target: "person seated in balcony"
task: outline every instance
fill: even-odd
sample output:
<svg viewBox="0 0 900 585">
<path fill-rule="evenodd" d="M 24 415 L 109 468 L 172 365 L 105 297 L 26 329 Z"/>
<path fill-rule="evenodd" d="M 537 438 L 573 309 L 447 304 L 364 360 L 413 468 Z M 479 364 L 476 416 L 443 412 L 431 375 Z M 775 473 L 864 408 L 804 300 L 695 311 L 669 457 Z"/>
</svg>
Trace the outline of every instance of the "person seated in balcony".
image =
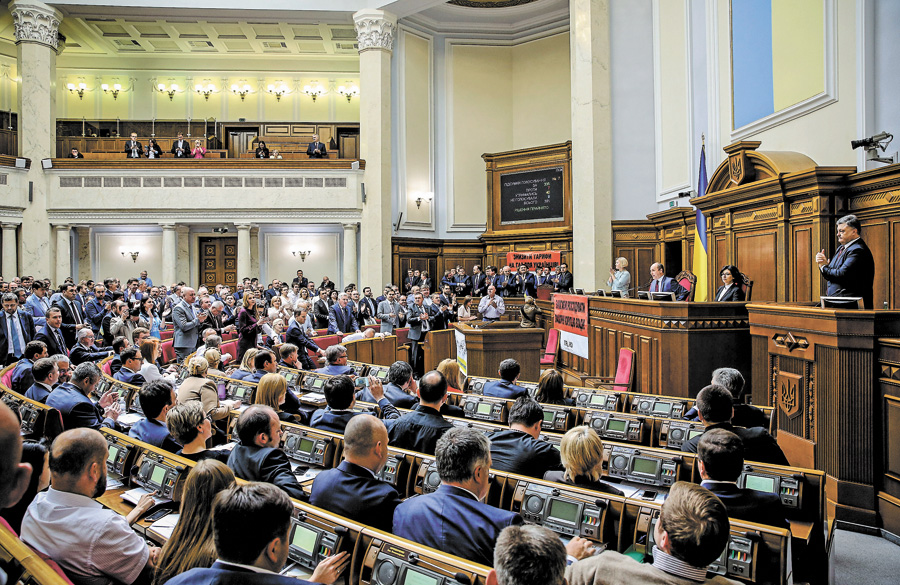
<svg viewBox="0 0 900 585">
<path fill-rule="evenodd" d="M 150 159 L 157 159 L 162 157 L 162 151 L 160 147 L 157 143 L 155 139 L 151 138 L 148 143 L 146 149 L 145 156 Z"/>
<path fill-rule="evenodd" d="M 255 148 L 254 158 L 261 159 L 268 159 L 270 155 L 269 154 L 269 150 L 266 145 L 265 141 L 259 141 L 256 150 Z"/>
<path fill-rule="evenodd" d="M 276 148 L 275 150 L 273 150 L 270 158 L 275 159 L 283 159 L 283 157 Z"/>
<path fill-rule="evenodd" d="M 83 154 L 79 152 L 80 151 L 76 148 L 72 148 L 70 154 L 66 157 L 69 158 L 78 159 L 82 159 L 84 158 Z"/>
<path fill-rule="evenodd" d="M 194 145 L 194 147 L 191 152 L 192 157 L 196 159 L 202 159 L 206 155 L 207 149 L 203 147 L 200 140 L 196 138 Z"/>
</svg>

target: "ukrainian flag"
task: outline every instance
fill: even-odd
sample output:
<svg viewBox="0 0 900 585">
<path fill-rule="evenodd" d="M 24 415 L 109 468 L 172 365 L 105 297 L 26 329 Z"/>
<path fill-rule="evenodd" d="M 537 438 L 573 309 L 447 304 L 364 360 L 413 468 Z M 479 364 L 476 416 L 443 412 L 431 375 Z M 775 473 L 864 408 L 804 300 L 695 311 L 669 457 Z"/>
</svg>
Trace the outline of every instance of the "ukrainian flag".
<svg viewBox="0 0 900 585">
<path fill-rule="evenodd" d="M 695 287 L 694 301 L 707 301 L 709 285 L 708 266 L 708 259 L 707 224 L 705 216 L 699 208 L 696 209 L 695 222 L 696 226 L 695 231 L 692 268 L 697 280 Z M 697 197 L 703 197 L 706 193 L 708 182 L 705 157 L 705 145 L 701 146 L 700 166 Z"/>
</svg>

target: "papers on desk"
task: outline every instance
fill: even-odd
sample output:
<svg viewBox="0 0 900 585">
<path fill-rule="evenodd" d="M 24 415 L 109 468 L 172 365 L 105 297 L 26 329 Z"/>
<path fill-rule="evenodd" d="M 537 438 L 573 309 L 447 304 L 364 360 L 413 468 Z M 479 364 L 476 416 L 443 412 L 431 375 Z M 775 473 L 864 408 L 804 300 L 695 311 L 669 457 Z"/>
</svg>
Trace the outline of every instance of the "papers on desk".
<svg viewBox="0 0 900 585">
<path fill-rule="evenodd" d="M 132 503 L 133 505 L 137 505 L 140 499 L 143 495 L 151 493 L 151 492 L 141 487 L 138 487 L 127 491 L 122 494 L 121 498 L 128 502 Z M 171 499 L 159 497 L 154 497 L 154 505 L 158 505 L 171 502 Z"/>
<path fill-rule="evenodd" d="M 279 574 L 303 580 L 309 580 L 312 576 L 312 572 L 297 563 L 289 563 Z"/>
<path fill-rule="evenodd" d="M 125 484 L 120 480 L 116 478 L 109 476 L 107 478 L 107 485 L 106 483 L 107 490 L 112 490 L 122 488 Z"/>
<path fill-rule="evenodd" d="M 166 540 L 170 539 L 180 516 L 177 512 L 163 517 L 152 524 L 151 523 L 150 529 L 166 539 Z"/>
<path fill-rule="evenodd" d="M 325 470 L 321 469 L 315 468 L 310 468 L 305 471 L 305 473 L 299 474 L 295 473 L 295 475 L 300 482 L 313 479 L 321 472 Z"/>
<path fill-rule="evenodd" d="M 301 395 L 299 398 L 300 403 L 308 405 L 321 407 L 326 405 L 327 403 L 325 395 L 320 393 L 311 392 Z"/>
<path fill-rule="evenodd" d="M 144 416 L 137 413 L 123 413 L 119 415 L 117 422 L 121 425 L 129 427 L 133 425 L 144 418 Z"/>
</svg>

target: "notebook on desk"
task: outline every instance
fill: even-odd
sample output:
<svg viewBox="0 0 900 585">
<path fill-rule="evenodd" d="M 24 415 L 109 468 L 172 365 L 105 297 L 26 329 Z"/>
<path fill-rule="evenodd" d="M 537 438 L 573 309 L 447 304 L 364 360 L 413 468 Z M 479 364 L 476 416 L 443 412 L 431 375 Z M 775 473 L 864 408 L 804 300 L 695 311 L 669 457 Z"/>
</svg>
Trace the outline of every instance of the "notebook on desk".
<svg viewBox="0 0 900 585">
<path fill-rule="evenodd" d="M 152 493 L 146 489 L 141 487 L 137 487 L 127 491 L 120 495 L 122 499 L 135 505 L 137 505 L 140 499 L 146 494 Z M 153 496 L 155 506 L 168 503 L 172 501 L 171 499 L 155 496 Z"/>
</svg>

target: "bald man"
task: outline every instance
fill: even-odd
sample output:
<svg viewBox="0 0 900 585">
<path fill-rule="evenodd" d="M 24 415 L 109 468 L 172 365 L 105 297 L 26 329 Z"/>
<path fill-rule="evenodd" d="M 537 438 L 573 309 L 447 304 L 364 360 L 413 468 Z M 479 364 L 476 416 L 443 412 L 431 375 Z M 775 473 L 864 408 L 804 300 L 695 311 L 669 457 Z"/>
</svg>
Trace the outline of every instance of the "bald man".
<svg viewBox="0 0 900 585">
<path fill-rule="evenodd" d="M 19 420 L 13 411 L 4 403 L 0 402 L 0 509 L 14 506 L 19 501 L 27 487 L 32 473 L 31 464 L 21 462 L 22 448 L 22 440 Z"/>
<path fill-rule="evenodd" d="M 63 432 L 52 443 L 50 453 L 51 486 L 48 491 L 39 493 L 28 509 L 22 523 L 22 540 L 32 547 L 54 559 L 76 585 L 110 585 L 117 583 L 131 584 L 142 577 L 147 578 L 159 553 L 158 547 L 150 548 L 129 526 L 154 504 L 151 495 L 145 495 L 126 518 L 93 500 L 106 492 L 108 443 L 98 431 L 86 427 Z"/>
<path fill-rule="evenodd" d="M 317 475 L 313 483 L 310 503 L 345 517 L 362 522 L 378 529 L 391 532 L 394 510 L 401 501 L 398 492 L 389 484 L 377 478 L 388 460 L 388 434 L 384 423 L 373 415 L 360 414 L 351 418 L 344 431 L 344 461 L 335 469 L 326 470 Z"/>
</svg>

